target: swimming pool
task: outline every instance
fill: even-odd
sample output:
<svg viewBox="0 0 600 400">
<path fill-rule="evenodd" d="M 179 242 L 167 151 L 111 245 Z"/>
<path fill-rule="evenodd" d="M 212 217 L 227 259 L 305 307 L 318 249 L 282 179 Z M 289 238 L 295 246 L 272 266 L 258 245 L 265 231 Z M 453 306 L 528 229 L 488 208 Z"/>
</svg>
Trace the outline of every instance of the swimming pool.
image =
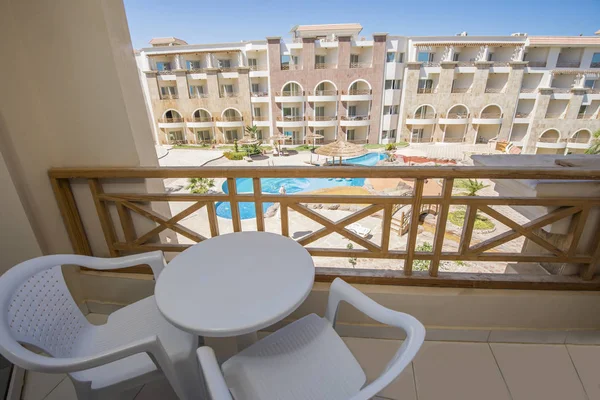
<svg viewBox="0 0 600 400">
<path fill-rule="evenodd" d="M 288 194 L 311 191 L 339 186 L 363 186 L 366 178 L 265 178 L 261 178 L 262 193 L 268 193 L 275 194 L 279 193 L 279 189 L 283 186 Z M 369 166 L 374 166 L 377 162 L 386 158 L 386 154 L 373 153 L 369 153 L 362 156 L 345 160 L 344 163 L 349 164 Z M 239 202 L 240 219 L 245 219 L 256 218 L 254 202 Z M 237 178 L 236 183 L 238 193 L 253 193 L 253 183 L 251 178 Z M 217 215 L 223 218 L 232 219 L 230 202 L 220 202 L 216 204 L 216 211 Z M 266 211 L 273 203 L 264 202 L 262 211 Z M 222 184 L 222 190 L 226 193 L 228 193 L 227 181 Z"/>
</svg>

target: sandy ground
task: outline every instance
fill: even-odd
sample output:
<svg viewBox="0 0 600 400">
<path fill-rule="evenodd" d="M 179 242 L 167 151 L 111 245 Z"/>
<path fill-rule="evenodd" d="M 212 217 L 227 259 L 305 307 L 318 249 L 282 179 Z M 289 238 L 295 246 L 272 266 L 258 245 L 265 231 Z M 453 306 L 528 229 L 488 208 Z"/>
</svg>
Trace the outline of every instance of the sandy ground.
<svg viewBox="0 0 600 400">
<path fill-rule="evenodd" d="M 202 161 L 212 165 L 226 166 L 233 165 L 247 166 L 262 165 L 305 165 L 310 158 L 310 152 L 302 152 L 285 157 L 260 157 L 251 163 L 244 161 L 232 161 L 221 158 L 209 162 L 221 152 L 206 150 L 179 150 L 172 150 L 160 161 L 161 165 L 197 165 Z M 507 263 L 442 262 L 440 268 L 443 271 L 503 273 Z M 320 224 L 290 209 L 289 214 L 290 237 L 298 239 L 321 228 Z M 206 209 L 203 208 L 182 220 L 181 224 L 206 237 L 210 237 L 210 233 Z M 371 230 L 368 240 L 377 245 L 381 245 L 382 233 L 382 217 L 381 212 L 360 220 L 359 224 Z M 400 149 L 399 152 L 406 152 L 412 155 L 421 154 L 447 158 L 442 154 L 456 156 L 456 151 L 445 149 L 452 146 L 423 145 L 418 148 Z M 375 191 L 383 194 L 393 192 L 401 182 L 412 188 L 412 182 L 399 179 L 368 179 L 367 184 Z M 403 262 L 398 260 L 358 259 L 355 268 L 384 269 L 402 269 Z M 346 249 L 350 240 L 334 232 L 310 244 L 309 247 L 320 247 Z M 427 243 L 433 243 L 437 217 L 430 214 L 418 231 L 417 246 Z M 462 229 L 448 222 L 444 242 L 443 251 L 457 251 Z M 352 268 L 350 259 L 315 257 L 316 265 L 322 267 Z M 491 232 L 474 231 L 471 245 L 485 240 L 510 229 L 492 219 L 496 226 Z M 338 221 L 356 211 L 332 209 L 336 207 L 313 209 L 321 215 L 333 221 Z M 393 231 L 390 238 L 390 250 L 405 250 L 407 235 L 401 235 Z M 518 252 L 522 249 L 523 238 L 519 238 L 500 246 L 492 251 L 505 252 Z M 351 194 L 368 193 L 367 189 L 354 187 L 342 187 L 329 190 L 322 190 L 318 193 Z M 265 227 L 268 232 L 281 233 L 281 221 L 275 212 L 275 216 L 265 217 Z M 495 206 L 498 211 L 519 223 L 524 223 L 528 220 L 509 207 Z M 168 189 L 174 192 L 185 192 L 186 179 L 172 179 L 165 182 Z M 428 180 L 424 190 L 426 195 L 439 195 L 441 188 L 436 180 Z M 233 232 L 232 220 L 218 217 L 220 234 Z M 256 218 L 242 220 L 242 231 L 256 231 Z M 192 203 L 178 202 L 170 202 L 173 216 L 187 207 Z M 497 196 L 491 181 L 485 181 L 489 186 L 481 191 L 480 195 Z M 400 219 L 401 212 L 408 212 L 411 207 L 405 206 L 394 217 Z M 219 191 L 223 180 L 216 180 L 215 189 Z M 180 243 L 192 243 L 187 238 L 179 237 Z M 363 249 L 360 245 L 353 243 L 354 249 Z M 456 205 L 451 211 L 461 207 Z"/>
</svg>

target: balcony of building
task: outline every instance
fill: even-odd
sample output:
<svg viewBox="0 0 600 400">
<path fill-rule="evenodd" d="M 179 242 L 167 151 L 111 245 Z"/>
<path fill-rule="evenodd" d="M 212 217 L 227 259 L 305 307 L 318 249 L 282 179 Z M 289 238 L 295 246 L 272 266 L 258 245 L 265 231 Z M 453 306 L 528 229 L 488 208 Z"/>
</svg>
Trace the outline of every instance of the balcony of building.
<svg viewBox="0 0 600 400">
<path fill-rule="evenodd" d="M 439 119 L 439 125 L 463 125 L 467 124 L 470 114 L 468 109 L 465 105 L 457 104 L 450 107 L 446 113 L 441 115 Z"/>
<path fill-rule="evenodd" d="M 341 116 L 340 121 L 340 125 L 345 127 L 349 127 L 370 126 L 370 116 L 366 114 L 364 115 L 349 115 Z"/>
<path fill-rule="evenodd" d="M 179 111 L 173 110 L 166 110 L 158 121 L 159 128 L 184 128 L 184 119 Z"/>
<path fill-rule="evenodd" d="M 508 73 L 489 73 L 488 78 L 486 84 L 485 93 L 504 93 L 506 89 L 508 83 L 509 75 Z"/>
<path fill-rule="evenodd" d="M 177 89 L 176 82 L 172 81 L 160 81 L 158 88 L 159 92 L 159 96 L 161 100 L 175 100 L 179 99 L 179 94 Z"/>
<path fill-rule="evenodd" d="M 350 125 L 344 128 L 346 136 L 346 140 L 351 143 L 358 144 L 364 144 L 368 142 L 368 126 L 356 125 Z"/>
<path fill-rule="evenodd" d="M 519 98 L 536 98 L 538 93 L 538 89 L 542 86 L 542 82 L 545 74 L 535 73 L 524 73 L 520 91 Z"/>
<path fill-rule="evenodd" d="M 260 77 L 268 77 L 268 63 L 269 63 L 267 51 L 265 50 L 248 50 L 246 53 L 246 64 L 249 69 L 249 78 Z"/>
<path fill-rule="evenodd" d="M 553 93 L 561 95 L 562 94 L 570 94 L 572 88 L 575 87 L 578 82 L 577 74 L 553 74 L 551 82 L 551 86 Z"/>
<path fill-rule="evenodd" d="M 195 54 L 187 54 L 182 56 L 183 64 L 188 74 L 202 74 L 206 73 L 206 69 L 209 68 L 210 62 L 210 55 L 206 53 L 199 53 Z"/>
<path fill-rule="evenodd" d="M 569 104 L 569 100 L 563 100 L 551 99 L 548 104 L 545 116 L 546 119 L 564 119 L 567 113 Z"/>
<path fill-rule="evenodd" d="M 561 138 L 560 132 L 556 129 L 546 129 L 538 138 L 536 144 L 536 154 L 564 154 L 565 150 L 567 146 L 567 140 Z"/>
<path fill-rule="evenodd" d="M 431 67 L 440 67 L 442 61 L 444 61 L 444 48 L 436 47 L 417 47 L 416 57 L 415 61 L 422 63 L 422 67 L 426 68 Z"/>
<path fill-rule="evenodd" d="M 550 48 L 548 47 L 528 47 L 523 57 L 523 61 L 528 62 L 527 66 L 530 68 L 544 68 L 547 66 L 547 62 Z"/>
<path fill-rule="evenodd" d="M 208 98 L 208 84 L 207 80 L 203 79 L 194 79 L 188 78 L 188 91 L 190 99 L 197 99 Z"/>
<path fill-rule="evenodd" d="M 0 15 L 10 15 L 12 23 L 0 25 L 3 36 L 27 41 L 5 41 L 11 55 L 0 66 L 16 82 L 28 82 L 37 88 L 35 101 L 20 95 L 23 85 L 5 85 L 0 109 L 32 109 L 25 124 L 20 113 L 3 113 L 2 137 L 11 147 L 2 146 L 0 163 L 3 180 L 3 223 L 12 229 L 2 240 L 1 280 L 19 263 L 45 254 L 69 253 L 108 258 L 110 266 L 122 265 L 117 257 L 160 250 L 168 262 L 161 274 L 174 269 L 183 252 L 198 242 L 209 245 L 233 232 L 266 231 L 295 244 L 316 266 L 305 296 L 284 318 L 257 329 L 259 338 L 312 313 L 324 316 L 332 278 L 341 277 L 396 316 L 396 311 L 413 315 L 426 326 L 426 342 L 386 390 L 369 397 L 425 399 L 581 399 L 597 397 L 600 319 L 598 271 L 598 169 L 582 157 L 472 156 L 478 167 L 361 167 L 267 166 L 159 167 L 132 53 L 119 50 L 132 48 L 122 3 L 102 2 L 38 4 L 37 13 L 17 2 L 3 2 Z M 108 398 L 177 399 L 160 366 L 163 348 L 181 344 L 178 334 L 198 341 L 197 335 L 180 331 L 163 317 L 155 302 L 159 287 L 147 264 L 116 271 L 81 269 L 90 259 L 79 257 L 52 271 L 66 280 L 66 294 L 75 300 L 64 311 L 71 317 L 84 315 L 101 330 L 111 332 L 120 346 L 143 345 L 145 336 L 131 335 L 148 328 L 159 357 L 149 358 L 144 347 L 135 347 L 125 360 L 116 360 L 110 346 L 93 353 L 89 342 L 81 342 L 85 361 L 100 359 L 103 385 L 137 377 L 124 391 Z M 195 317 L 201 309 L 213 312 L 224 301 L 242 300 L 232 309 L 236 322 L 277 305 L 285 294 L 272 281 L 277 273 L 286 282 L 280 267 L 265 280 L 252 275 L 279 250 L 275 247 L 242 251 L 233 245 L 219 253 L 238 257 L 230 266 L 249 272 L 249 281 L 234 273 L 223 279 L 223 290 L 213 301 L 189 303 L 178 309 Z M 338 313 L 335 331 L 369 384 L 375 379 L 406 341 L 402 331 L 370 319 L 345 302 Z M 28 371 L 22 399 L 73 400 L 72 379 L 56 370 Z M 301 185 L 315 179 L 350 188 L 363 178 L 372 191 L 278 193 L 281 179 Z M 239 353 L 235 337 L 216 338 L 203 334 L 204 344 L 216 348 L 219 363 Z M 274 292 L 261 306 L 230 287 L 248 288 L 251 281 Z M 203 194 L 186 189 L 190 178 L 215 178 L 215 187 Z M 465 196 L 458 182 L 469 178 L 490 185 L 475 196 Z M 218 140 L 242 139 L 243 126 L 217 130 Z M 482 212 L 496 223 L 496 230 L 483 235 L 476 227 Z M 198 384 L 204 378 L 185 369 L 181 374 L 168 374 L 172 383 L 176 378 Z M 6 305 L 0 340 L 23 338 L 9 328 Z M 48 312 L 48 303 L 33 300 L 26 309 L 30 316 Z M 34 355 L 36 360 L 61 366 L 73 358 Z M 85 118 L 47 118 L 77 109 L 80 115 L 94 115 L 94 125 Z M 197 289 L 196 281 L 191 280 L 167 293 L 169 300 L 188 288 Z M 50 74 L 32 74 L 42 51 Z M 319 375 L 304 387 L 319 389 L 333 384 Z M 153 329 L 158 326 L 176 333 L 156 342 Z M 73 79 L 73 72 L 99 68 L 103 74 L 85 74 L 86 80 Z M 67 369 L 74 377 L 97 372 L 88 370 L 97 364 L 78 365 L 85 370 Z M 346 134 L 349 140 L 365 140 L 367 128 Z M 203 257 L 190 257 L 196 272 L 209 264 Z M 81 43 L 105 43 L 101 46 L 64 46 L 75 36 Z M 411 131 L 415 141 L 426 140 L 431 130 Z M 370 232 L 362 237 L 349 224 L 357 221 Z M 322 365 L 315 363 L 293 375 L 296 384 L 300 376 Z M 404 211 L 406 231 L 398 232 L 396 222 Z M 554 160 L 587 163 L 583 166 L 558 166 Z M 453 226 L 457 211 L 462 211 L 463 227 Z M 294 362 L 275 364 L 275 370 L 299 366 Z M 285 254 L 278 266 L 284 267 L 295 258 Z M 294 141 L 303 142 L 302 130 L 294 130 Z M 142 358 L 142 374 L 130 367 Z M 391 178 L 387 191 L 374 189 Z M 337 366 L 326 371 L 343 372 L 348 365 Z M 114 96 L 114 87 L 105 82 L 115 83 L 123 95 Z M 13 297 L 3 284 L 2 299 Z M 138 311 L 122 319 L 126 308 Z M 60 329 L 69 325 L 49 318 Z M 110 330 L 118 319 L 123 329 Z M 278 203 L 280 209 L 263 211 Z M 8 365 L 1 359 L 0 372 Z"/>
<path fill-rule="evenodd" d="M 190 128 L 209 128 L 215 126 L 214 119 L 209 111 L 204 109 L 198 109 L 193 112 L 191 117 L 187 119 L 187 126 Z"/>
<path fill-rule="evenodd" d="M 556 65 L 557 68 L 580 68 L 583 54 L 584 48 L 562 48 L 559 54 Z"/>
<path fill-rule="evenodd" d="M 503 112 L 499 105 L 491 104 L 484 107 L 480 113 L 476 116 L 472 118 L 472 123 L 478 125 L 497 125 L 502 124 Z"/>
<path fill-rule="evenodd" d="M 350 63 L 349 67 L 352 69 L 359 68 L 369 68 L 372 66 L 373 52 L 373 46 L 367 46 L 363 47 L 353 46 L 351 49 L 350 59 Z"/>
<path fill-rule="evenodd" d="M 350 84 L 347 90 L 343 90 L 341 96 L 341 101 L 371 101 L 373 97 L 372 98 L 372 93 L 371 84 L 364 80 L 357 80 Z"/>
<path fill-rule="evenodd" d="M 319 83 L 315 86 L 314 90 L 308 92 L 308 96 L 307 100 L 310 102 L 337 102 L 338 98 L 338 91 L 336 86 L 333 82 L 329 81 L 324 81 Z"/>
<path fill-rule="evenodd" d="M 155 72 L 159 74 L 172 74 L 176 70 L 185 68 L 182 66 L 178 55 L 173 54 L 169 55 L 153 55 L 149 57 L 149 62 L 150 70 Z"/>
<path fill-rule="evenodd" d="M 525 138 L 528 132 L 529 127 L 529 123 L 522 123 L 515 120 L 510 133 L 509 141 L 514 145 L 519 147 L 523 147 Z"/>
<path fill-rule="evenodd" d="M 276 117 L 276 126 L 280 128 L 298 128 L 306 126 L 306 120 L 304 116 L 298 115 L 281 115 Z"/>
<path fill-rule="evenodd" d="M 533 116 L 533 113 L 535 105 L 535 99 L 519 99 L 517 105 L 514 118 L 516 123 L 528 123 Z"/>
<path fill-rule="evenodd" d="M 218 68 L 219 72 L 221 76 L 230 77 L 237 77 L 237 72 L 239 67 L 244 66 L 243 57 L 242 53 L 238 51 L 225 51 L 219 52 L 211 53 L 213 67 Z"/>
<path fill-rule="evenodd" d="M 295 82 L 289 82 L 284 84 L 281 90 L 275 93 L 275 101 L 278 103 L 296 103 L 305 101 L 305 92 L 302 86 Z"/>
<path fill-rule="evenodd" d="M 487 57 L 487 61 L 492 62 L 492 69 L 499 67 L 508 67 L 513 59 L 515 48 L 514 46 L 490 46 L 488 50 Z"/>
<path fill-rule="evenodd" d="M 450 61 L 457 62 L 457 67 L 474 67 L 475 63 L 478 58 L 479 49 L 478 47 L 464 46 L 454 46 L 452 57 Z"/>
<path fill-rule="evenodd" d="M 234 78 L 223 78 L 219 80 L 219 97 L 224 98 L 238 97 L 240 94 L 240 88 L 239 84 L 238 79 Z"/>
<path fill-rule="evenodd" d="M 306 117 L 308 127 L 333 127 L 337 125 L 338 119 L 336 115 L 316 115 L 314 116 L 310 116 Z"/>
<path fill-rule="evenodd" d="M 432 125 L 436 124 L 437 120 L 437 114 L 433 106 L 429 105 L 422 105 L 417 108 L 413 114 L 409 114 L 406 120 L 406 125 Z"/>
<path fill-rule="evenodd" d="M 576 153 L 583 153 L 590 145 L 592 134 L 589 129 L 579 129 L 570 136 L 567 140 L 567 152 Z"/>
<path fill-rule="evenodd" d="M 330 48 L 326 47 L 315 47 L 314 66 L 315 69 L 333 69 L 337 68 L 338 58 L 338 47 L 334 47 Z"/>
<path fill-rule="evenodd" d="M 472 86 L 474 78 L 474 73 L 462 73 L 458 72 L 454 74 L 454 79 L 452 83 L 451 93 L 458 94 L 470 93 Z"/>
<path fill-rule="evenodd" d="M 288 54 L 282 54 L 281 57 L 280 64 L 281 70 L 302 70 L 302 49 L 291 48 Z"/>
<path fill-rule="evenodd" d="M 433 73 L 428 73 L 426 77 L 419 79 L 417 89 L 417 94 L 426 94 L 437 93 L 440 78 L 440 74 L 435 72 L 431 72 Z"/>
<path fill-rule="evenodd" d="M 226 108 L 221 114 L 221 116 L 216 119 L 216 126 L 221 128 L 238 127 L 244 127 L 244 120 L 242 114 L 237 109 L 233 108 Z"/>
</svg>

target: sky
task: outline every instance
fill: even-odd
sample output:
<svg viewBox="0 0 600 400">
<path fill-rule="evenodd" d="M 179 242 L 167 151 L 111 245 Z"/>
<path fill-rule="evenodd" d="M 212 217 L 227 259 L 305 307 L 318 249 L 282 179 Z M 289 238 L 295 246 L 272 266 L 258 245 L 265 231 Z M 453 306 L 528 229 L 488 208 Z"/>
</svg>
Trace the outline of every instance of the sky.
<svg viewBox="0 0 600 400">
<path fill-rule="evenodd" d="M 409 0 L 382 1 L 320 0 L 283 1 L 259 0 L 211 0 L 124 0 L 134 48 L 149 47 L 148 41 L 154 37 L 174 36 L 193 44 L 263 40 L 268 36 L 290 37 L 289 31 L 294 25 L 357 22 L 364 26 L 360 36 L 370 37 L 373 32 L 386 32 L 392 35 L 409 36 L 452 35 L 466 30 L 469 35 L 508 35 L 515 32 L 522 32 L 531 35 L 577 35 L 592 36 L 600 27 L 600 0 L 567 1 L 563 0 Z"/>
</svg>

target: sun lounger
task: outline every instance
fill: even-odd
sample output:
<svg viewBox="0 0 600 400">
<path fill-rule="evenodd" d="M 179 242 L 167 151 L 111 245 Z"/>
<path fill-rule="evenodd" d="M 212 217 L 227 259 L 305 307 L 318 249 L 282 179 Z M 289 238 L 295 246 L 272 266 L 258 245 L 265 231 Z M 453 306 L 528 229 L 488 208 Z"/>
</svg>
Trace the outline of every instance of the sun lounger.
<svg viewBox="0 0 600 400">
<path fill-rule="evenodd" d="M 253 160 L 251 157 L 247 156 L 246 157 L 245 155 L 244 160 L 248 162 L 252 162 Z"/>
<path fill-rule="evenodd" d="M 348 224 L 347 229 L 350 231 L 364 238 L 365 238 L 370 234 L 371 230 L 371 229 L 364 227 L 357 223 L 353 223 L 349 225 Z"/>
<path fill-rule="evenodd" d="M 275 147 L 273 150 L 273 156 L 279 156 L 279 153 L 277 149 Z"/>
</svg>

